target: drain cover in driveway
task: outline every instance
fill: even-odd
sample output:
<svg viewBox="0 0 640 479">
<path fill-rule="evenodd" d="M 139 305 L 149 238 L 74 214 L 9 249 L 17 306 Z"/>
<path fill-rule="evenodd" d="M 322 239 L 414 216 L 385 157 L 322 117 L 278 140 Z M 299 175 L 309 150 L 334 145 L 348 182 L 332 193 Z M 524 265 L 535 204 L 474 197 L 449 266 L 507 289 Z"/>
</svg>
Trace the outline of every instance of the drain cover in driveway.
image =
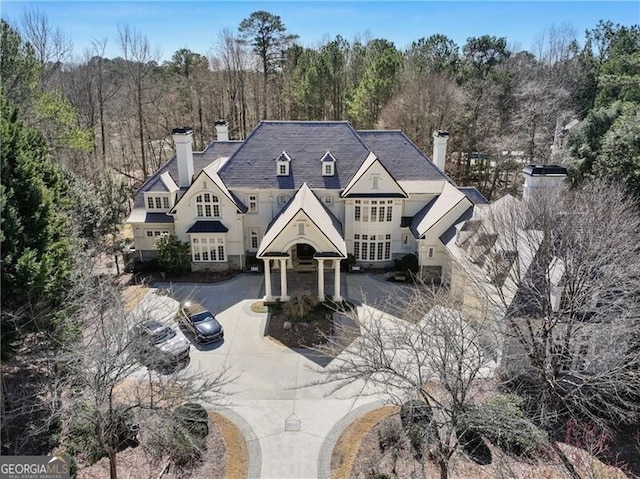
<svg viewBox="0 0 640 479">
<path fill-rule="evenodd" d="M 287 419 L 285 422 L 285 431 L 300 431 L 300 420 L 298 419 Z"/>
</svg>

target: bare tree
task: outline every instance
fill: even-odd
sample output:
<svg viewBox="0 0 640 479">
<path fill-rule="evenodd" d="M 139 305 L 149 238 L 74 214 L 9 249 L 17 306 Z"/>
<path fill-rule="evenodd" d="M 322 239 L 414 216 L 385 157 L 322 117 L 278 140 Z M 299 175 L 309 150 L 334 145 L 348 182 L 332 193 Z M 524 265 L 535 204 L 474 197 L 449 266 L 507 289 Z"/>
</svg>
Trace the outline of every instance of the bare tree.
<svg viewBox="0 0 640 479">
<path fill-rule="evenodd" d="M 147 160 L 147 151 L 145 145 L 145 114 L 144 107 L 146 100 L 145 96 L 148 89 L 146 82 L 155 67 L 160 56 L 157 51 L 153 51 L 146 36 L 126 25 L 119 28 L 119 43 L 122 50 L 125 63 L 131 84 L 131 91 L 136 111 L 136 115 L 142 174 L 145 179 L 149 171 Z"/>
<path fill-rule="evenodd" d="M 402 320 L 368 307 L 362 307 L 354 317 L 357 327 L 341 326 L 327 347 L 319 349 L 335 358 L 324 369 L 320 382 L 333 384 L 334 392 L 358 382 L 364 382 L 363 394 L 383 392 L 392 401 L 401 404 L 411 400 L 421 401 L 431 416 L 429 423 L 421 432 L 424 442 L 431 449 L 430 453 L 439 467 L 441 479 L 449 477 L 449 462 L 459 443 L 459 436 L 463 431 L 463 416 L 478 399 L 494 364 L 496 348 L 494 332 L 478 313 L 471 318 L 459 310 L 459 305 L 445 293 L 435 293 L 427 288 L 415 288 L 406 296 L 396 294 L 383 307 L 402 312 Z M 396 303 L 401 298 L 402 304 Z"/>
<path fill-rule="evenodd" d="M 581 421 L 588 420 L 602 425 L 628 423 L 637 420 L 640 409 L 640 358 L 637 353 L 640 328 L 640 221 L 636 206 L 617 185 L 595 182 L 577 190 L 555 192 L 549 189 L 525 202 L 514 200 L 503 203 L 503 208 L 490 208 L 485 215 L 471 221 L 466 230 L 475 230 L 471 237 L 460 241 L 469 258 L 461 266 L 468 274 L 489 308 L 504 316 L 508 335 L 508 341 L 503 364 L 512 388 L 525 397 L 537 422 L 551 432 L 571 418 Z M 490 282 L 481 280 L 488 275 Z"/>
<path fill-rule="evenodd" d="M 139 427 L 141 432 L 158 424 L 158 417 L 169 417 L 181 404 L 202 401 L 209 403 L 221 400 L 224 396 L 223 389 L 230 380 L 223 368 L 215 375 L 205 375 L 198 371 L 171 365 L 158 370 L 143 367 L 141 361 L 151 365 L 161 365 L 166 358 L 161 352 L 147 353 L 141 360 L 138 337 L 134 329 L 143 322 L 160 317 L 172 311 L 174 300 L 168 297 L 149 293 L 132 312 L 127 311 L 119 288 L 111 280 L 96 280 L 85 283 L 80 292 L 82 307 L 77 310 L 76 320 L 80 322 L 83 337 L 78 341 L 63 345 L 60 362 L 62 374 L 61 387 L 72 394 L 62 396 L 63 417 L 68 417 L 73 431 L 73 424 L 82 424 L 87 436 L 76 440 L 84 440 L 87 448 L 92 443 L 98 445 L 94 454 L 104 454 L 109 458 L 111 479 L 117 479 L 117 451 L 126 447 L 131 438 L 131 426 Z"/>
<path fill-rule="evenodd" d="M 60 28 L 52 26 L 46 16 L 41 12 L 35 8 L 30 8 L 23 13 L 22 20 L 22 28 L 25 39 L 32 45 L 37 61 L 41 65 L 43 72 L 43 82 L 46 82 L 59 68 L 72 52 L 73 46 L 71 40 Z"/>
<path fill-rule="evenodd" d="M 390 101 L 382 111 L 379 126 L 386 128 L 399 128 L 412 139 L 425 153 L 432 150 L 432 132 L 441 129 L 451 130 L 456 123 L 458 113 L 461 109 L 463 101 L 463 94 L 460 88 L 445 75 L 429 74 L 409 81 Z"/>
</svg>

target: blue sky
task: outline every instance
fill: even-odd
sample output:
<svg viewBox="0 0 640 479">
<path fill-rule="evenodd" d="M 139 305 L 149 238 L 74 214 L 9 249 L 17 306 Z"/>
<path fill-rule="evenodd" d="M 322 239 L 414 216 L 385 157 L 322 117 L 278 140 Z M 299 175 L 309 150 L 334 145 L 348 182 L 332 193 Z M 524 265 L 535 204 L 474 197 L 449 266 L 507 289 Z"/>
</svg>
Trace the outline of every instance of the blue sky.
<svg viewBox="0 0 640 479">
<path fill-rule="evenodd" d="M 280 16 L 290 33 L 298 34 L 302 45 L 316 47 L 325 39 L 341 35 L 351 41 L 356 35 L 390 39 L 401 49 L 418 39 L 436 33 L 446 34 L 462 47 L 468 37 L 488 34 L 507 37 L 508 43 L 529 50 L 537 35 L 552 25 L 571 24 L 582 41 L 584 29 L 594 27 L 600 18 L 627 25 L 640 23 L 640 2 L 590 1 L 536 2 L 514 1 L 469 2 L 459 1 L 434 2 L 428 1 L 313 1 L 250 2 L 221 0 L 172 2 L 144 1 L 133 2 L 81 1 L 62 2 L 54 1 L 23 1 L 4 0 L 0 6 L 2 18 L 16 24 L 25 9 L 35 8 L 47 16 L 51 24 L 58 26 L 72 38 L 75 54 L 80 55 L 96 39 L 108 39 L 107 57 L 118 56 L 117 36 L 118 26 L 127 24 L 147 36 L 152 46 L 157 47 L 165 60 L 170 58 L 173 52 L 184 47 L 203 54 L 209 54 L 216 43 L 220 31 L 225 28 L 235 31 L 241 20 L 257 10 L 266 10 Z"/>
</svg>

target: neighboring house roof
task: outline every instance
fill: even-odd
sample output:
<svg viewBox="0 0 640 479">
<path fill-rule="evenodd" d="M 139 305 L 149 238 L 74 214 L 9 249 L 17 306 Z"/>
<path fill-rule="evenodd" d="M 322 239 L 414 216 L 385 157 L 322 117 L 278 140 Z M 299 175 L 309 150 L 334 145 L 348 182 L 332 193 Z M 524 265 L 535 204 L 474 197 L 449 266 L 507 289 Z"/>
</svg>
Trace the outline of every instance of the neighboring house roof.
<svg viewBox="0 0 640 479">
<path fill-rule="evenodd" d="M 462 266 L 467 273 L 468 278 L 474 282 L 476 287 L 484 289 L 490 301 L 496 317 L 503 317 L 507 308 L 511 308 L 518 298 L 518 286 L 513 278 L 522 278 L 531 273 L 531 266 L 543 239 L 542 231 L 523 229 L 516 226 L 510 231 L 504 232 L 500 227 L 501 220 L 507 217 L 515 220 L 519 210 L 520 202 L 508 194 L 482 209 L 469 209 L 446 231 L 441 235 L 440 239 L 452 258 Z"/>
<path fill-rule="evenodd" d="M 431 201 L 419 212 L 414 217 L 411 227 L 412 232 L 416 238 L 421 238 L 448 213 L 456 207 L 461 202 L 468 202 L 469 206 L 472 206 L 471 201 L 467 199 L 466 195 L 450 184 L 445 183 L 441 194 Z"/>
<path fill-rule="evenodd" d="M 322 203 L 305 182 L 301 187 L 270 224 L 260 244 L 257 255 L 261 257 L 274 252 L 271 247 L 274 242 L 300 213 L 310 220 L 317 228 L 319 233 L 332 245 L 334 253 L 338 253 L 341 257 L 347 257 L 346 245 L 343 237 L 341 224 L 335 217 Z M 317 251 L 317 253 L 327 253 L 331 251 Z"/>
<path fill-rule="evenodd" d="M 201 220 L 195 222 L 187 231 L 187 233 L 224 233 L 228 232 L 228 228 L 218 220 Z"/>
</svg>

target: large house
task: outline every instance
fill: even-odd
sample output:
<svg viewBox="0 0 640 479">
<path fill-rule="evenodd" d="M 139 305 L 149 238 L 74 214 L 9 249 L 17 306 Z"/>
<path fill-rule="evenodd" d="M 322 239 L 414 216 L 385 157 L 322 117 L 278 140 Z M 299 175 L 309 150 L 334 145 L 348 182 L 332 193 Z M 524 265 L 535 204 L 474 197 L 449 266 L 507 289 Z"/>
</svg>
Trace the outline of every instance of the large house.
<svg viewBox="0 0 640 479">
<path fill-rule="evenodd" d="M 475 188 L 457 186 L 443 171 L 448 133 L 440 130 L 434 133 L 433 162 L 405 134 L 396 130 L 355 130 L 349 122 L 262 121 L 244 141 L 229 141 L 227 123 L 216 122 L 217 138 L 202 152 L 192 152 L 192 129 L 177 128 L 172 132 L 177 154 L 144 182 L 135 195 L 133 211 L 127 221 L 132 225 L 137 256 L 143 261 L 155 256 L 155 242 L 160 235 L 170 233 L 189 244 L 193 271 L 214 271 L 245 268 L 251 256 L 264 263 L 266 298 L 287 300 L 287 270 L 318 270 L 318 296 L 324 296 L 324 270 L 333 270 L 335 289 L 331 294 L 340 298 L 340 262 L 352 254 L 359 267 L 370 269 L 388 267 L 396 259 L 412 253 L 417 256 L 422 273 L 439 276 L 445 283 L 451 280 L 452 255 L 447 251 L 445 233 L 471 216 L 475 208 L 488 203 Z M 274 294 L 271 283 L 271 271 L 280 270 L 280 294 Z"/>
</svg>

